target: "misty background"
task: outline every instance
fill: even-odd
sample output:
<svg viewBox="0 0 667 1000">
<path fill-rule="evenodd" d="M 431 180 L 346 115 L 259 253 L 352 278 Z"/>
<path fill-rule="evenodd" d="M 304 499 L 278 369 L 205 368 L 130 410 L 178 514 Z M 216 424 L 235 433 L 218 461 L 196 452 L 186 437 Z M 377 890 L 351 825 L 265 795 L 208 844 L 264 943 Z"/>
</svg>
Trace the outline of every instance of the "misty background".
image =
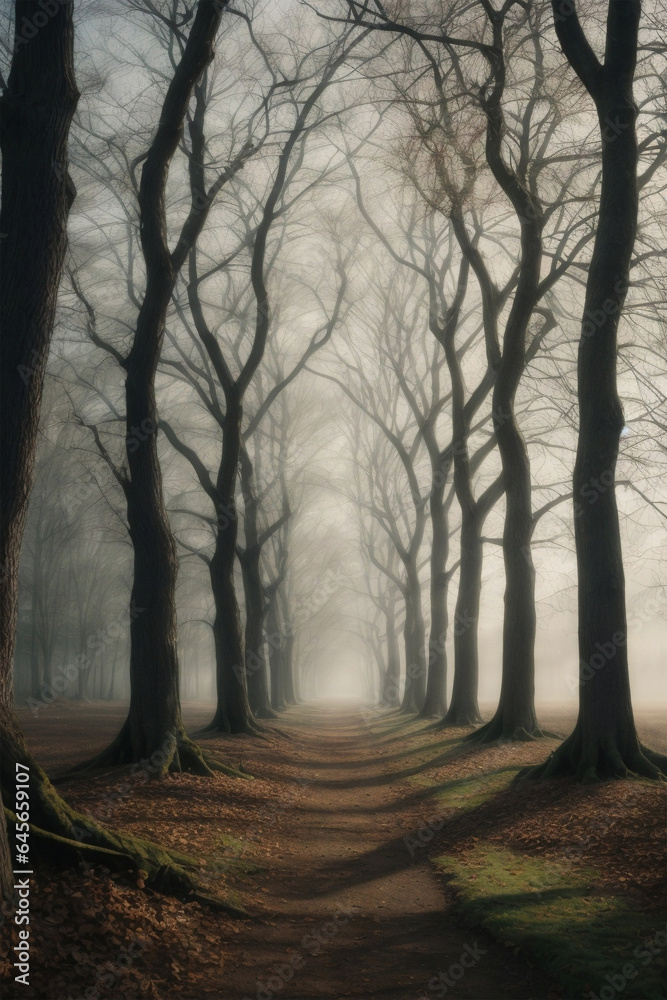
<svg viewBox="0 0 667 1000">
<path fill-rule="evenodd" d="M 452 438 L 445 354 L 428 329 L 428 290 L 418 274 L 396 257 L 419 262 L 427 245 L 441 263 L 459 259 L 447 221 L 447 191 L 430 168 L 442 152 L 427 141 L 432 96 L 425 61 L 404 40 L 368 36 L 338 70 L 298 146 L 266 252 L 272 319 L 267 350 L 244 403 L 244 424 L 257 487 L 259 529 L 271 533 L 262 549 L 262 580 L 277 587 L 275 630 L 293 639 L 293 660 L 301 698 L 377 700 L 388 627 L 377 601 L 393 587 L 370 556 L 390 557 L 387 524 L 407 540 L 415 529 L 415 494 L 396 449 L 373 415 L 408 449 L 422 503 L 431 489 L 431 463 L 412 401 L 430 419 L 441 448 Z M 78 193 L 69 220 L 70 250 L 48 364 L 36 475 L 21 561 L 21 598 L 15 672 L 17 699 L 126 700 L 129 696 L 129 599 L 132 565 L 122 494 L 111 467 L 124 464 L 123 377 L 112 351 L 126 352 L 144 279 L 136 199 L 137 160 L 149 143 L 177 49 L 172 32 L 140 3 L 117 1 L 78 5 L 77 78 L 82 94 L 70 141 L 70 170 Z M 546 163 L 538 178 L 543 197 L 556 206 L 546 229 L 547 261 L 572 260 L 547 297 L 557 321 L 528 365 L 519 388 L 517 410 L 531 458 L 535 510 L 563 496 L 536 524 L 533 555 L 537 573 L 536 701 L 577 704 L 576 579 L 571 481 L 576 435 L 576 358 L 586 271 L 599 188 L 597 121 L 559 54 L 544 14 L 542 91 L 532 96 L 518 55 L 508 84 L 511 156 L 522 157 L 522 113 L 533 96 L 542 110 L 525 141 Z M 340 25 L 322 20 L 309 5 L 283 0 L 238 6 L 238 15 L 225 14 L 214 63 L 206 77 L 207 164 L 212 171 L 232 162 L 245 142 L 262 146 L 223 189 L 197 246 L 197 281 L 205 316 L 232 371 L 241 369 L 255 318 L 250 269 L 252 236 L 275 171 L 279 147 L 308 88 L 331 54 Z M 665 166 L 642 186 L 636 260 L 620 333 L 619 386 L 627 414 L 616 478 L 627 585 L 632 700 L 654 705 L 667 697 L 666 481 L 667 363 L 665 356 Z M 215 475 L 220 449 L 220 390 L 188 304 L 188 264 L 177 281 L 157 381 L 158 441 L 167 505 L 179 549 L 178 608 L 182 699 L 215 701 L 213 602 L 205 559 L 212 551 L 214 526 L 200 475 Z M 483 161 L 481 124 L 462 98 L 455 127 L 468 160 L 452 155 L 450 171 L 476 172 L 471 201 L 482 252 L 499 285 L 510 278 L 518 257 L 518 227 Z M 503 592 L 502 497 L 486 520 L 480 622 L 480 701 L 495 702 L 500 689 Z M 645 45 L 637 85 L 641 155 L 651 157 L 650 134 L 664 122 L 664 58 Z M 459 338 L 466 383 L 474 388 L 485 368 L 480 289 L 470 280 Z M 187 156 L 179 155 L 169 173 L 169 231 L 178 232 L 188 207 Z M 427 636 L 430 528 L 427 520 L 418 559 Z M 253 428 L 253 418 L 271 390 L 298 366 L 310 344 L 319 345 Z M 501 465 L 492 449 L 476 474 L 478 493 L 493 481 Z M 450 566 L 457 560 L 459 514 L 455 499 L 450 506 Z M 473 441 L 482 447 L 492 430 L 483 406 Z M 395 595 L 394 625 L 405 670 L 400 595 Z M 239 488 L 239 545 L 247 544 L 242 476 Z M 601 4 L 592 3 L 583 20 L 593 33 Z M 447 595 L 452 621 L 457 579 L 454 571 Z M 270 90 L 277 78 L 301 80 L 291 88 Z M 646 3 L 647 37 L 659 7 Z M 196 453 L 200 474 L 173 440 Z M 237 587 L 243 615 L 243 579 L 237 566 Z M 452 686 L 452 634 L 446 639 Z"/>
</svg>

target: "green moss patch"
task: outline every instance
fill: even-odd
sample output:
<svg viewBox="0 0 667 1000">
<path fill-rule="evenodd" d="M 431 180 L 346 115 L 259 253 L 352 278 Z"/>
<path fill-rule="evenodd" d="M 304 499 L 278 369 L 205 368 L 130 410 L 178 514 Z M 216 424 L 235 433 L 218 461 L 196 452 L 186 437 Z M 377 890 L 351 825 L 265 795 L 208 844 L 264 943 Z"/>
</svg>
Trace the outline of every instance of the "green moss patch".
<svg viewBox="0 0 667 1000">
<path fill-rule="evenodd" d="M 665 997 L 665 920 L 662 914 L 632 912 L 626 900 L 596 890 L 596 872 L 589 869 L 574 870 L 566 858 L 562 863 L 519 854 L 488 844 L 481 844 L 466 853 L 465 857 L 442 856 L 434 860 L 454 887 L 462 915 L 473 925 L 482 927 L 503 943 L 524 953 L 526 958 L 540 965 L 562 984 L 565 999 L 592 997 L 602 1000 L 658 1000 Z"/>
<path fill-rule="evenodd" d="M 213 871 L 228 872 L 234 876 L 256 873 L 263 870 L 262 866 L 256 863 L 252 858 L 253 851 L 252 845 L 226 833 L 220 833 L 214 839 L 215 853 L 207 859 L 207 868 Z"/>
<path fill-rule="evenodd" d="M 476 776 L 455 779 L 434 789 L 434 801 L 445 810 L 467 810 L 475 808 L 483 804 L 487 799 L 510 786 L 514 777 L 519 769 L 515 767 L 506 767 Z"/>
</svg>

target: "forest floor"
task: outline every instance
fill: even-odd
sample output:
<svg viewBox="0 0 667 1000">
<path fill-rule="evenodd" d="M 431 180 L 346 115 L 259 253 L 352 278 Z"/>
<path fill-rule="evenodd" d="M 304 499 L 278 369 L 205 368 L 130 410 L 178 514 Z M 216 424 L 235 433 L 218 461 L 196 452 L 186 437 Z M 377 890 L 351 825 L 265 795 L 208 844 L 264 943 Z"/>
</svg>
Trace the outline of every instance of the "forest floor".
<svg viewBox="0 0 667 1000">
<path fill-rule="evenodd" d="M 78 809 L 111 826 L 152 839 L 199 859 L 203 883 L 249 913 L 240 919 L 137 888 L 103 870 L 36 871 L 31 884 L 31 986 L 14 985 L 6 933 L 0 962 L 6 983 L 2 996 L 89 1000 L 148 997 L 165 1000 L 302 1000 L 374 997 L 378 1000 L 497 1000 L 567 1000 L 587 996 L 644 1000 L 664 996 L 665 789 L 641 780 L 582 787 L 568 781 L 512 785 L 519 767 L 544 760 L 557 740 L 477 748 L 460 746 L 461 730 L 442 731 L 397 716 L 344 706 L 293 708 L 267 727 L 266 737 L 204 738 L 202 745 L 255 776 L 250 780 L 177 775 L 156 783 L 140 771 L 65 780 L 59 790 Z M 21 719 L 31 749 L 53 777 L 104 745 L 123 721 L 122 706 L 74 706 L 63 703 Z M 638 714 L 641 737 L 657 750 L 667 746 L 658 712 Z M 555 709 L 540 718 L 545 727 L 566 733 L 573 720 Z M 210 706 L 188 706 L 185 718 L 193 731 L 209 719 Z"/>
</svg>

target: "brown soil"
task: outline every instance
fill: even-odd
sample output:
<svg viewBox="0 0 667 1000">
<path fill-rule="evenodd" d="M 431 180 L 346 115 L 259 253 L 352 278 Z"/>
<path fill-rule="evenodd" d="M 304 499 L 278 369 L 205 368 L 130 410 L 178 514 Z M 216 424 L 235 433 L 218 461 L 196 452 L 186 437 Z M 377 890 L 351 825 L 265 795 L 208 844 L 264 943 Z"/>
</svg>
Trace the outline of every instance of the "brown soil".
<svg viewBox="0 0 667 1000">
<path fill-rule="evenodd" d="M 406 843 L 433 815 L 432 789 L 448 780 L 502 767 L 543 760 L 556 741 L 480 749 L 451 757 L 451 734 L 397 718 L 365 718 L 358 709 L 293 709 L 264 737 L 206 738 L 202 745 L 258 776 L 255 780 L 179 776 L 156 782 L 116 775 L 65 781 L 60 791 L 77 807 L 112 825 L 201 857 L 218 857 L 222 869 L 210 889 L 220 893 L 236 892 L 252 916 L 242 921 L 114 882 L 98 871 L 42 872 L 33 881 L 31 936 L 34 946 L 30 988 L 9 986 L 2 995 L 46 998 L 103 998 L 176 997 L 194 1000 L 302 1000 L 374 997 L 378 1000 L 430 1000 L 435 997 L 520 1000 L 556 998 L 562 995 L 547 977 L 509 949 L 460 924 L 451 891 L 435 872 L 428 855 L 481 836 L 519 844 L 523 837 L 540 850 L 538 801 L 532 789 L 522 816 L 516 815 L 511 792 L 501 794 L 497 808 L 488 803 L 440 831 L 427 850 L 409 850 Z M 123 708 L 54 706 L 35 720 L 25 712 L 22 722 L 35 756 L 54 773 L 100 748 L 117 730 Z M 546 850 L 558 850 L 587 819 L 586 797 L 551 796 L 547 799 Z M 652 787 L 642 796 L 631 795 L 634 837 L 646 827 L 646 809 L 656 816 Z M 464 971 L 463 955 L 471 966 L 446 990 L 431 981 L 441 973 Z M 655 890 L 654 855 L 645 864 L 643 891 Z M 603 791 L 601 804 L 607 812 L 628 793 Z M 211 709 L 202 705 L 188 715 L 193 727 L 207 721 Z M 635 783 L 616 782 L 604 789 L 636 787 Z M 569 829 L 556 840 L 565 815 Z M 624 880 L 622 864 L 614 877 Z M 118 958 L 129 950 L 130 962 Z M 589 839 L 586 851 L 596 853 Z"/>
</svg>

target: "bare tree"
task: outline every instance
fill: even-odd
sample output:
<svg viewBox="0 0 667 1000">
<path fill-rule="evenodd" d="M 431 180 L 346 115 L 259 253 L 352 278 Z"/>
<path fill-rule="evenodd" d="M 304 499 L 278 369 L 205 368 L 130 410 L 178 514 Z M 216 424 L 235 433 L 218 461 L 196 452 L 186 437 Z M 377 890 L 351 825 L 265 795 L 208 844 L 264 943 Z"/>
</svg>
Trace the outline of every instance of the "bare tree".
<svg viewBox="0 0 667 1000">
<path fill-rule="evenodd" d="M 0 310 L 4 323 L 0 349 L 1 401 L 0 464 L 2 468 L 0 535 L 0 605 L 3 614 L 0 629 L 0 706 L 2 738 L 2 784 L 6 803 L 13 803 L 8 789 L 15 786 L 16 762 L 31 768 L 33 821 L 45 820 L 45 803 L 60 801 L 43 774 L 28 754 L 12 712 L 12 668 L 17 622 L 19 557 L 32 481 L 45 366 L 54 323 L 57 293 L 67 245 L 67 218 L 75 193 L 68 172 L 67 145 L 69 130 L 79 96 L 74 78 L 72 2 L 65 0 L 41 28 L 24 37 L 19 26 L 30 21 L 32 4 L 26 0 L 16 0 L 14 51 L 8 80 L 2 82 L 0 149 L 2 153 L 2 203 L 0 215 Z M 6 866 L 9 855 L 4 821 L 0 822 L 1 880 L 3 893 L 11 895 L 12 875 Z"/>
<path fill-rule="evenodd" d="M 28 752 L 12 711 L 11 657 L 13 652 L 18 560 L 32 474 L 44 370 L 53 325 L 57 291 L 66 245 L 66 223 L 73 192 L 67 173 L 67 135 L 78 97 L 73 75 L 73 4 L 65 0 L 46 24 L 28 38 L 15 38 L 15 56 L 3 99 L 2 153 L 3 157 L 2 232 L 9 234 L 2 242 L 0 308 L 12 336 L 3 336 L 2 377 L 7 379 L 7 390 L 2 392 L 3 515 L 2 519 L 3 589 L 3 649 L 0 680 L 1 745 L 3 800 L 10 806 L 9 786 L 15 787 L 16 764 L 30 773 L 30 820 L 33 851 L 56 850 L 61 858 L 78 859 L 83 855 L 93 861 L 103 857 L 106 866 L 147 870 L 150 884 L 190 892 L 195 881 L 167 853 L 155 845 L 107 830 L 72 809 L 56 792 L 44 772 Z M 31 4 L 24 0 L 16 0 L 16 25 L 30 19 Z M 13 881 L 11 872 L 2 871 L 2 887 Z M 4 864 L 8 856 L 5 842 L 0 849 Z M 0 825 L 5 840 L 5 825 Z"/>
<path fill-rule="evenodd" d="M 381 538 L 371 537 L 379 531 L 378 522 L 374 519 L 364 519 L 363 512 L 360 521 L 360 533 L 361 547 L 364 554 L 364 594 L 370 597 L 375 607 L 375 619 L 379 616 L 383 621 L 384 629 L 374 619 L 370 634 L 366 633 L 366 638 L 374 652 L 380 675 L 378 707 L 391 709 L 400 706 L 401 661 L 397 633 L 401 626 L 399 609 L 400 605 L 400 591 L 395 582 L 396 549 L 384 533 Z"/>
<path fill-rule="evenodd" d="M 214 627 L 218 684 L 218 705 L 210 728 L 234 732 L 256 729 L 251 714 L 255 709 L 260 717 L 271 715 L 262 658 L 257 648 L 262 632 L 260 619 L 263 614 L 259 566 L 262 546 L 289 516 L 288 504 L 274 522 L 261 532 L 257 530 L 256 502 L 252 464 L 246 444 L 279 394 L 303 369 L 308 359 L 327 342 L 338 322 L 346 285 L 345 273 L 339 260 L 340 282 L 331 314 L 311 336 L 305 349 L 290 371 L 268 388 L 244 430 L 242 426 L 242 401 L 263 356 L 268 328 L 260 331 L 261 347 L 253 348 L 258 343 L 256 330 L 245 361 L 241 358 L 239 347 L 231 346 L 229 363 L 225 360 L 214 332 L 208 326 L 200 300 L 196 264 L 191 270 L 191 281 L 188 291 L 195 327 L 207 356 L 213 377 L 201 378 L 200 358 L 196 363 L 178 362 L 179 373 L 197 387 L 198 394 L 208 400 L 207 407 L 220 428 L 222 436 L 220 462 L 214 479 L 205 463 L 168 422 L 163 424 L 170 443 L 191 464 L 204 491 L 214 505 L 214 551 L 210 559 L 206 556 L 216 608 Z M 238 555 L 241 559 L 246 589 L 246 620 L 250 646 L 246 651 L 233 578 L 234 564 Z M 237 538 L 237 492 L 236 471 L 240 464 L 245 511 L 246 545 L 240 550 Z M 263 242 L 253 244 L 252 267 L 256 271 L 258 258 L 264 261 L 266 253 L 266 232 Z M 289 151 L 277 178 L 275 196 L 285 180 Z M 219 384 L 225 400 L 224 411 L 219 405 L 215 389 Z M 232 534 L 234 539 L 233 559 L 227 549 Z M 303 129 L 305 119 L 298 124 L 294 141 Z M 268 293 L 261 309 L 268 310 Z M 231 370 L 235 363 L 239 374 L 235 377 Z M 237 413 L 231 424 L 229 413 Z M 247 698 L 248 686 L 251 690 L 251 702 Z M 268 272 L 269 262 L 261 265 Z"/>
<path fill-rule="evenodd" d="M 380 366 L 374 356 L 370 365 L 356 347 L 349 345 L 345 356 L 338 353 L 343 374 L 340 378 L 320 371 L 319 376 L 335 383 L 379 432 L 370 435 L 361 463 L 365 471 L 368 510 L 392 542 L 402 566 L 402 576 L 392 576 L 405 601 L 404 637 L 406 660 L 406 677 L 402 705 L 404 712 L 420 712 L 425 700 L 427 680 L 426 640 L 421 588 L 419 557 L 427 523 L 429 489 L 424 487 L 417 467 L 418 455 L 424 444 L 424 425 L 436 419 L 446 399 L 440 392 L 437 372 L 445 359 L 428 356 L 427 365 L 433 378 L 431 389 L 419 402 L 413 398 L 417 410 L 422 403 L 426 411 L 418 423 L 409 405 L 405 403 L 400 382 L 394 379 L 391 365 Z M 391 339 L 392 331 L 405 346 L 405 321 L 413 328 L 419 321 L 419 304 L 411 316 L 393 317 L 395 325 L 393 332 L 389 291 L 380 296 L 380 312 L 374 319 L 380 355 L 391 356 L 391 347 L 384 337 Z M 353 435 L 360 445 L 363 439 L 358 432 Z M 369 549 L 369 556 L 376 565 L 374 555 Z M 382 572 L 389 576 L 386 564 Z M 415 360 L 407 347 L 410 360 Z"/>
<path fill-rule="evenodd" d="M 667 758 L 640 745 L 636 732 L 631 703 L 628 667 L 624 571 L 614 481 L 624 414 L 617 390 L 617 332 L 627 290 L 638 215 L 636 107 L 633 92 L 641 9 L 640 0 L 609 0 L 604 61 L 599 62 L 579 22 L 575 3 L 565 6 L 556 0 L 552 4 L 557 35 L 565 56 L 595 103 L 602 141 L 602 181 L 595 246 L 588 273 L 578 360 L 579 436 L 573 483 L 575 499 L 602 477 L 609 487 L 600 493 L 595 504 L 581 504 L 575 522 L 578 577 L 580 693 L 579 716 L 574 731 L 545 764 L 530 773 L 540 778 L 570 772 L 585 781 L 639 774 L 653 779 L 667 773 Z"/>
<path fill-rule="evenodd" d="M 247 149 L 206 189 L 203 162 L 203 135 L 191 121 L 191 204 L 174 250 L 169 249 L 165 197 L 170 165 L 180 141 L 193 91 L 214 55 L 214 45 L 225 3 L 199 3 L 189 34 L 165 96 L 155 136 L 144 158 L 138 193 L 141 243 L 146 270 L 146 288 L 137 315 L 132 346 L 126 357 L 94 331 L 95 315 L 74 279 L 74 287 L 87 309 L 94 341 L 114 357 L 125 373 L 125 406 L 127 473 L 113 462 L 95 425 L 89 425 L 99 450 L 123 490 L 127 504 L 128 525 L 134 553 L 130 664 L 131 694 L 128 718 L 112 744 L 84 767 L 102 767 L 144 759 L 160 750 L 165 761 L 161 771 L 185 770 L 208 775 L 214 770 L 231 770 L 204 755 L 188 737 L 182 723 L 179 697 L 175 593 L 177 568 L 176 549 L 165 506 L 157 447 L 158 414 L 155 396 L 155 375 L 163 342 L 165 321 L 178 275 L 202 231 L 215 197 L 223 185 L 240 169 L 251 150 Z"/>
<path fill-rule="evenodd" d="M 556 282 L 577 259 L 578 253 L 590 238 L 590 228 L 577 240 L 577 220 L 561 239 L 549 234 L 548 258 L 544 248 L 547 222 L 556 228 L 565 221 L 563 198 L 567 183 L 548 184 L 548 201 L 539 183 L 550 162 L 547 151 L 558 122 L 555 116 L 541 134 L 536 128 L 546 80 L 551 80 L 545 60 L 543 17 L 536 7 L 510 2 L 497 9 L 489 0 L 470 5 L 451 5 L 444 20 L 428 6 L 412 21 L 393 19 L 381 4 L 360 4 L 350 0 L 350 18 L 360 26 L 409 38 L 424 60 L 415 73 L 419 85 L 428 71 L 435 93 L 430 98 L 417 89 L 415 102 L 402 96 L 432 178 L 410 171 L 428 204 L 447 215 L 468 268 L 476 277 L 481 299 L 488 368 L 486 388 L 492 387 L 492 413 L 506 490 L 503 553 L 506 577 L 503 652 L 503 682 L 497 715 L 473 737 L 483 741 L 501 738 L 528 738 L 539 733 L 534 707 L 535 577 L 531 554 L 532 518 L 530 465 L 525 440 L 517 419 L 516 398 L 524 370 L 535 350 L 557 323 L 551 309 L 542 303 Z M 515 233 L 510 238 L 518 257 L 501 286 L 481 246 L 485 240 L 489 250 L 502 244 L 497 233 L 479 227 L 474 195 L 479 176 L 476 143 L 483 138 L 484 183 L 493 182 L 506 200 Z M 518 44 L 523 47 L 536 69 L 533 84 L 520 113 L 506 114 Z M 470 526 L 474 521 L 465 471 L 468 432 L 458 404 L 457 415 L 458 490 Z M 431 294 L 434 334 L 444 337 L 445 302 Z M 551 267 L 542 275 L 542 261 L 551 257 Z M 559 150 L 552 162 L 564 161 Z M 481 555 L 479 538 L 474 550 Z"/>
</svg>

